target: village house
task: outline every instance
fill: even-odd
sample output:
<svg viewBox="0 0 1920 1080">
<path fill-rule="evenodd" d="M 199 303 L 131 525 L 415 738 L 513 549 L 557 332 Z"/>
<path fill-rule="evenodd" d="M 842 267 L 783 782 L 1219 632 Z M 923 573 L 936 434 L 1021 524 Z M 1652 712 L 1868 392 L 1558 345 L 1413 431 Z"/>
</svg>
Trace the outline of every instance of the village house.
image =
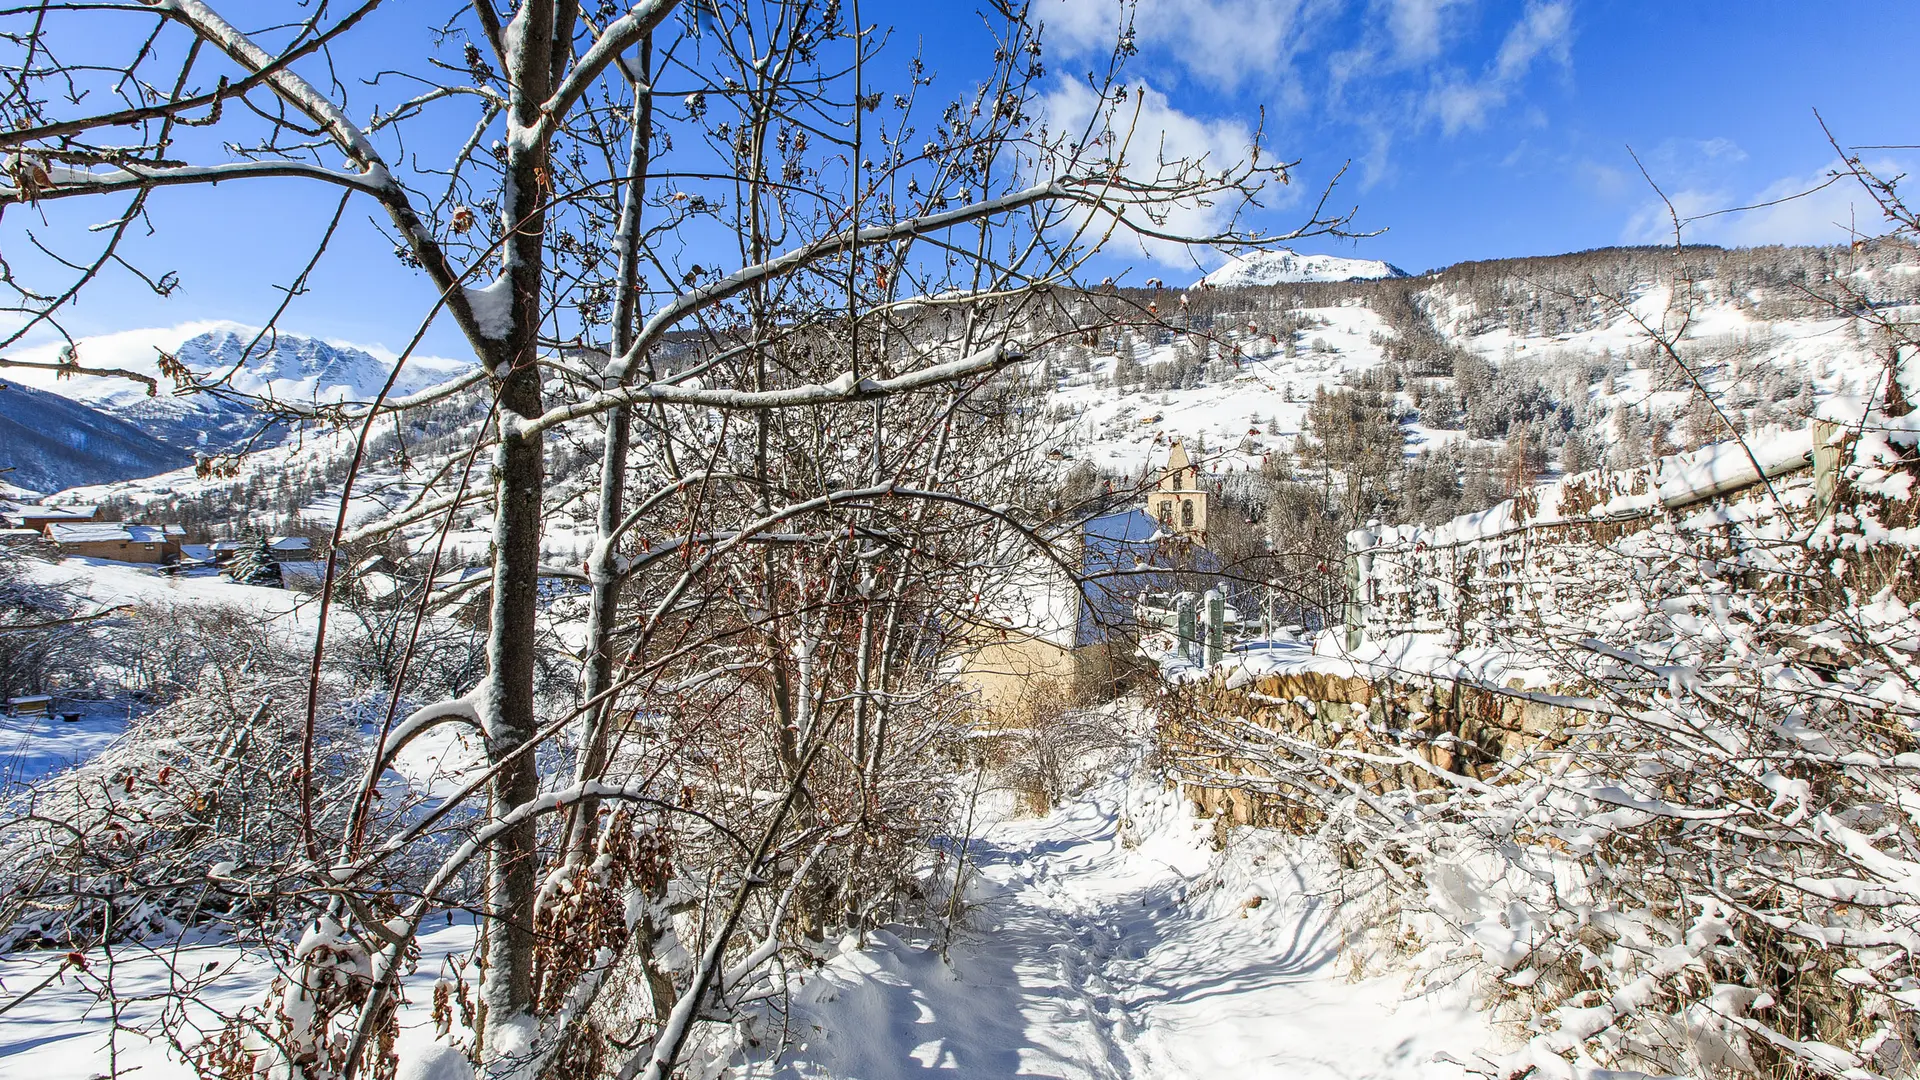
<svg viewBox="0 0 1920 1080">
<path fill-rule="evenodd" d="M 185 530 L 178 526 L 164 526 L 111 522 L 55 522 L 46 525 L 46 535 L 54 544 L 62 557 L 81 557 L 133 563 L 162 564 L 178 561 Z"/>
<path fill-rule="evenodd" d="M 276 561 L 303 561 L 313 559 L 313 544 L 310 537 L 297 536 L 268 537 L 268 552 Z M 216 566 L 226 566 L 240 550 L 256 541 L 241 538 L 215 541 L 210 547 L 212 560 Z"/>
<path fill-rule="evenodd" d="M 1052 559 L 1037 558 L 982 602 L 981 611 L 958 633 L 961 677 L 992 711 L 1005 712 L 1046 681 L 1082 693 L 1111 687 L 1133 663 L 1142 601 L 1177 588 L 1182 578 L 1213 563 L 1201 544 L 1207 521 L 1207 496 L 1200 488 L 1197 469 L 1177 440 L 1154 488 L 1146 494 L 1145 508 L 1123 508 L 1082 518 L 1052 537 L 1058 557 L 1075 571 L 1070 575 Z"/>
<path fill-rule="evenodd" d="M 50 525 L 56 523 L 82 523 L 95 521 L 98 514 L 97 505 L 50 506 L 12 501 L 0 501 L 0 526 L 42 532 Z"/>
<path fill-rule="evenodd" d="M 1131 655 L 1132 608 L 1137 595 L 1149 589 L 1158 575 L 1141 568 L 1154 566 L 1160 529 L 1139 509 L 1124 509 L 1079 520 L 1051 539 L 1059 558 L 1075 569 L 1071 576 L 1052 559 L 1036 558 L 987 597 L 956 633 L 962 681 L 975 690 L 991 711 L 1005 711 L 1046 683 L 1067 692 L 1092 690 L 1113 680 Z"/>
<path fill-rule="evenodd" d="M 39 694 L 10 697 L 5 702 L 6 715 L 14 717 L 29 717 L 46 716 L 51 715 L 53 700 L 50 695 Z"/>
</svg>

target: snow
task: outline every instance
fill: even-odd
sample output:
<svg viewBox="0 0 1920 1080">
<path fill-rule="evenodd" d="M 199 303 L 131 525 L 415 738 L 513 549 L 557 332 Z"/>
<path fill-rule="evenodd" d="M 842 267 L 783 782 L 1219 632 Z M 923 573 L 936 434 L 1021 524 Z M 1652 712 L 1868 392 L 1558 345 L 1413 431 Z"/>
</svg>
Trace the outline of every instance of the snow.
<svg viewBox="0 0 1920 1080">
<path fill-rule="evenodd" d="M 0 712 L 0 788 L 33 782 L 69 766 L 96 756 L 125 730 L 128 710 L 126 705 L 104 702 L 82 702 L 58 699 L 49 715 L 13 717 Z M 81 719 L 69 722 L 60 717 L 77 712 Z"/>
<path fill-rule="evenodd" d="M 1045 818 L 998 822 L 967 845 L 979 873 L 966 894 L 973 928 L 960 932 L 944 960 L 931 941 L 900 929 L 870 933 L 864 947 L 853 937 L 796 994 L 789 1028 L 797 1041 L 771 1075 L 814 1080 L 892 1080 L 944 1069 L 957 1076 L 1037 1075 L 1064 1078 L 1365 1077 L 1458 1077 L 1460 1069 L 1434 1061 L 1437 1053 L 1463 1054 L 1487 1041 L 1486 1029 L 1459 992 L 1410 993 L 1392 974 L 1355 978 L 1366 956 L 1347 947 L 1357 913 L 1335 893 L 1331 861 L 1311 844 L 1267 834 L 1237 831 L 1224 852 L 1211 851 L 1212 825 L 1192 817 L 1181 800 L 1140 772 L 1126 768 Z"/>
<path fill-rule="evenodd" d="M 403 1048 L 400 1064 L 395 1074 L 395 1080 L 470 1080 L 475 1074 L 472 1066 L 463 1053 L 453 1047 L 439 1043 L 426 1043 L 410 1053 Z"/>
<path fill-rule="evenodd" d="M 191 1043 L 201 1034 L 218 1031 L 221 1017 L 264 1002 L 277 969 L 271 958 L 230 945 L 189 944 L 177 949 L 117 948 L 111 966 L 114 989 L 121 999 L 120 1030 L 115 1033 L 113 1013 L 95 1000 L 108 964 L 99 949 L 86 953 L 87 969 L 60 972 L 66 953 L 26 953 L 0 957 L 0 995 L 9 1000 L 59 971 L 56 981 L 0 1018 L 0 1079 L 87 1080 L 103 1075 L 137 1076 L 145 1080 L 188 1080 L 195 1072 L 175 1055 L 158 1029 L 160 999 L 171 989 L 196 986 L 181 1036 Z M 465 920 L 422 934 L 419 968 L 402 982 L 410 1005 L 401 1022 L 402 1075 L 428 1080 L 453 1080 L 464 1077 L 435 1051 L 428 1011 L 433 986 L 453 956 L 473 949 L 474 926 Z"/>
<path fill-rule="evenodd" d="M 1161 1080 L 1239 1075 L 1302 1077 L 1460 1077 L 1462 1070 L 1444 1062 L 1488 1043 L 1488 1030 L 1461 989 L 1409 990 L 1391 954 L 1375 956 L 1354 933 L 1364 912 L 1339 896 L 1330 854 L 1313 843 L 1240 829 L 1216 852 L 1217 831 L 1136 763 L 1128 764 L 1045 818 L 992 821 L 963 845 L 974 874 L 964 895 L 968 915 L 945 954 L 923 933 L 897 927 L 849 938 L 795 989 L 787 1028 L 795 1040 L 776 1061 L 765 1058 L 780 1042 L 765 1040 L 745 1075 L 817 1080 L 891 1080 L 939 1068 L 960 1075 Z M 111 1049 L 112 1015 L 92 1004 L 106 958 L 98 951 L 0 1020 L 0 1076 L 77 1080 L 101 1073 L 113 1053 L 119 1068 L 155 1080 L 191 1076 L 191 1069 L 147 1033 L 156 1019 L 154 995 L 188 981 L 199 982 L 187 1031 L 213 1029 L 216 1011 L 230 1013 L 265 1000 L 276 968 L 264 955 L 221 944 L 190 944 L 177 950 L 120 949 L 112 976 L 127 1005 Z M 465 1059 L 434 1038 L 429 1012 L 433 984 L 475 938 L 466 920 L 424 933 L 420 968 L 406 979 L 397 1075 L 418 1080 L 468 1080 Z M 0 990 L 16 995 L 59 970 L 64 953 L 33 953 L 0 958 Z M 297 952 L 326 937 L 324 928 L 305 935 Z"/>
<path fill-rule="evenodd" d="M 237 584 L 207 572 L 163 575 L 148 567 L 90 558 L 68 558 L 56 563 L 31 563 L 35 578 L 68 587 L 102 607 L 133 603 L 179 603 L 232 605 L 257 612 L 264 616 L 285 618 L 290 625 L 299 621 L 296 611 L 304 597 L 287 590 Z"/>
<path fill-rule="evenodd" d="M 47 535 L 55 544 L 66 544 L 119 541 L 153 544 L 165 542 L 166 530 L 163 526 L 107 522 L 55 522 L 48 525 Z"/>
<path fill-rule="evenodd" d="M 1304 309 L 1302 315 L 1313 322 L 1293 357 L 1264 333 L 1226 334 L 1241 353 L 1225 380 L 1210 380 L 1188 388 L 1147 391 L 1107 386 L 1117 360 L 1113 355 L 1094 357 L 1089 374 L 1071 376 L 1047 397 L 1051 411 L 1068 416 L 1065 440 L 1071 452 L 1115 473 L 1138 476 L 1163 461 L 1171 440 L 1181 438 L 1205 471 L 1220 472 L 1259 469 L 1268 450 L 1288 448 L 1303 429 L 1316 389 L 1339 387 L 1348 377 L 1380 365 L 1386 324 L 1372 309 L 1356 305 Z M 1170 333 L 1166 342 L 1145 346 L 1137 359 L 1147 369 L 1173 362 L 1177 344 Z"/>
<path fill-rule="evenodd" d="M 1326 282 L 1407 277 L 1406 272 L 1386 262 L 1316 254 L 1303 255 L 1281 248 L 1232 256 L 1227 264 L 1196 281 L 1194 287 L 1246 287 L 1309 282 Z"/>
<path fill-rule="evenodd" d="M 486 285 L 478 288 L 466 287 L 463 291 L 480 333 L 490 340 L 503 340 L 512 332 L 512 303 L 511 279 L 503 273 Z"/>
<path fill-rule="evenodd" d="M 1491 1041 L 1465 990 L 1414 993 L 1403 984 L 1410 960 L 1370 954 L 1356 929 L 1370 913 L 1341 901 L 1343 878 L 1321 847 L 1273 834 L 1216 831 L 1134 766 L 1042 819 L 1000 821 L 964 843 L 979 872 L 965 893 L 971 918 L 944 953 L 926 933 L 899 926 L 846 940 L 798 989 L 786 1028 L 798 1041 L 763 1070 L 792 1078 L 904 1076 L 938 1068 L 964 1075 L 1139 1076 L 1461 1076 L 1447 1061 Z M 1138 474 L 1161 459 L 1173 437 L 1209 444 L 1203 469 L 1251 469 L 1298 434 L 1314 392 L 1379 364 L 1385 323 L 1367 307 L 1347 304 L 1302 312 L 1313 324 L 1287 349 L 1251 327 L 1221 332 L 1234 351 L 1220 375 L 1185 388 L 1146 392 L 1104 386 L 1117 358 L 1105 355 L 1052 389 L 1048 406 L 1070 418 L 1066 447 L 1115 471 Z M 1279 638 L 1239 645 L 1218 671 L 1232 687 L 1272 674 L 1424 675 L 1519 689 L 1551 686 L 1547 673 L 1498 648 L 1458 647 L 1437 634 L 1411 633 L 1369 640 L 1349 654 L 1336 633 L 1312 643 Z M 1775 471 L 1802 467 L 1814 437 L 1801 427 L 1669 458 L 1583 515 L 1626 515 L 1684 506 Z M 1764 323 L 1727 304 L 1703 305 L 1691 334 L 1765 334 L 1766 362 L 1814 376 L 1824 415 L 1844 418 L 1849 391 L 1868 391 L 1838 319 Z M 1539 973 L 1524 963 L 1549 928 L 1522 904 L 1497 896 L 1464 873 L 1435 873 L 1433 904 L 1479 958 L 1522 988 Z M 192 575 L 168 578 L 118 564 L 71 559 L 40 573 L 81 587 L 96 601 L 236 602 L 299 627 L 298 596 Z M 47 1017 L 80 1016 L 87 998 L 64 983 L 0 1020 L 0 1074 L 24 1064 L 34 1048 L 104 1038 L 103 1020 L 90 1014 L 69 1032 Z M 0 752 L 22 778 L 96 752 L 119 731 L 111 716 L 75 725 L 36 719 L 0 724 Z M 1602 349 L 1645 348 L 1643 332 L 1624 317 L 1553 339 L 1496 330 L 1448 337 L 1482 355 L 1595 357 Z M 1524 524 L 1558 520 L 1567 482 L 1540 489 L 1525 513 L 1512 501 L 1432 530 L 1363 530 L 1364 542 L 1444 544 L 1488 539 Z M 408 747 L 394 767 L 421 795 L 440 797 L 469 778 L 480 749 L 472 732 L 447 724 Z M 193 948 L 181 955 L 226 966 L 206 1003 L 250 1003 L 264 993 L 264 964 L 233 949 Z M 424 1036 L 414 997 L 399 1075 L 438 1080 L 471 1075 L 461 1059 Z M 423 493 L 406 475 L 374 469 L 356 489 L 347 519 L 365 522 Z M 261 476 L 337 457 L 352 433 L 332 433 L 253 456 L 243 467 Z M 1653 391 L 1649 370 L 1636 367 L 1610 396 L 1590 387 L 1596 408 L 1684 402 L 1686 392 Z M 1611 1006 L 1557 1009 L 1548 1030 L 1576 1043 L 1612 1022 Z M 1040 593 L 1006 619 L 1044 634 L 1064 627 L 1058 596 Z M 1626 823 L 1647 812 L 1622 788 L 1586 792 L 1611 808 L 1592 819 Z M 56 957 L 0 958 L 6 991 L 47 972 Z M 1887 600 L 1869 627 L 1889 640 L 1912 641 L 1909 612 Z M 74 1053 L 45 1070 L 34 1053 L 36 1080 L 86 1074 L 99 1062 Z M 1648 608 L 1622 602 L 1588 613 L 1597 625 L 1647 620 Z M 1666 292 L 1649 288 L 1633 302 L 1633 313 L 1657 323 L 1666 316 Z M 190 493 L 201 480 L 175 474 L 118 489 Z M 1464 432 L 1406 424 L 1411 447 L 1466 438 Z M 486 530 L 454 527 L 449 549 L 485 553 Z M 318 494 L 304 516 L 330 525 L 341 500 L 338 491 Z M 1130 357 L 1150 367 L 1173 360 L 1171 335 Z M 1806 798 L 1772 773 L 1758 781 L 1787 806 Z M 557 520 L 548 528 L 550 549 L 587 534 Z M 155 1076 L 184 1075 L 142 1050 L 130 1057 Z M 1170 659 L 1163 669 L 1176 682 L 1201 676 L 1199 670 Z M 1904 497 L 1904 474 L 1865 478 Z M 1874 693 L 1911 702 L 1891 681 Z M 1238 263 L 1216 285 L 1256 272 Z M 1698 689 L 1676 675 L 1672 698 Z M 470 572 L 448 562 L 441 573 L 455 581 Z M 807 393 L 851 390 L 849 381 Z"/>
</svg>

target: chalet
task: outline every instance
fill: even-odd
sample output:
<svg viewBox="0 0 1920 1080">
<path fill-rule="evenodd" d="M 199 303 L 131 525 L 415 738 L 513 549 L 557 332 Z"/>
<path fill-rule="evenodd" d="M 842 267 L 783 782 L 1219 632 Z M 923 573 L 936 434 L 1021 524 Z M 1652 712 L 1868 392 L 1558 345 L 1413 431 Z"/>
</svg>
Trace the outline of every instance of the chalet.
<svg viewBox="0 0 1920 1080">
<path fill-rule="evenodd" d="M 80 505 L 59 507 L 0 500 L 0 525 L 42 533 L 48 525 L 59 523 L 82 523 L 96 521 L 99 507 L 93 505 Z"/>
<path fill-rule="evenodd" d="M 31 550 L 47 544 L 46 535 L 40 530 L 0 527 L 0 546 L 15 550 Z"/>
<path fill-rule="evenodd" d="M 310 537 L 284 536 L 268 538 L 268 551 L 276 561 L 305 561 L 313 558 L 313 544 Z M 211 557 L 216 566 L 225 566 L 243 548 L 254 542 L 246 539 L 227 539 L 214 542 L 211 546 Z"/>
<path fill-rule="evenodd" d="M 7 715 L 15 717 L 44 716 L 50 715 L 52 708 L 52 697 L 48 695 L 26 695 L 8 698 L 5 703 Z"/>
<path fill-rule="evenodd" d="M 63 557 L 84 557 L 124 562 L 158 564 L 174 562 L 180 558 L 184 530 L 178 526 L 162 526 L 109 522 L 55 522 L 46 526 L 46 534 Z"/>
</svg>

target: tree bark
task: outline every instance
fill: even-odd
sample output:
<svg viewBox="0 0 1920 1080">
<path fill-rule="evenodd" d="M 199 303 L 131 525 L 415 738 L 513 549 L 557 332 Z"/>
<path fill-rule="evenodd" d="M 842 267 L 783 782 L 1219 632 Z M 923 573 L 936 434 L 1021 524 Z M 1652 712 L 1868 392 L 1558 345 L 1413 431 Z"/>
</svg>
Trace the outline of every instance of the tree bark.
<svg viewBox="0 0 1920 1080">
<path fill-rule="evenodd" d="M 623 405 L 608 412 L 603 447 L 595 545 L 587 570 L 591 581 L 589 631 L 583 690 L 588 712 L 575 775 L 581 781 L 597 778 L 606 768 L 615 705 L 613 689 L 615 619 L 626 576 L 617 570 L 616 535 L 621 522 L 629 455 L 632 405 Z M 652 134 L 651 73 L 651 36 L 642 45 L 629 154 L 616 241 L 619 260 L 609 360 L 623 356 L 632 343 L 637 316 L 641 225 Z M 568 859 L 581 864 L 591 859 L 598 831 L 599 799 L 589 797 L 574 806 L 568 830 Z"/>
<path fill-rule="evenodd" d="M 507 189 L 504 193 L 505 271 L 511 293 L 511 322 L 492 365 L 496 391 L 499 443 L 496 453 L 494 541 L 487 689 L 481 714 L 489 758 L 497 770 L 489 788 L 491 814 L 499 816 L 536 799 L 538 792 L 536 761 L 525 745 L 538 728 L 534 692 L 537 652 L 538 583 L 544 465 L 542 438 L 522 432 L 520 422 L 539 415 L 543 407 L 538 351 L 543 309 L 545 217 L 550 185 L 547 136 L 524 137 L 540 128 L 542 102 L 551 94 L 554 43 L 571 39 L 572 25 L 557 26 L 554 0 L 529 0 L 516 15 L 507 62 L 512 89 Z M 482 1044 L 484 1059 L 498 1061 L 531 1050 L 535 913 L 538 879 L 535 820 L 530 817 L 499 835 L 488 854 L 487 905 L 493 918 L 484 949 Z"/>
</svg>

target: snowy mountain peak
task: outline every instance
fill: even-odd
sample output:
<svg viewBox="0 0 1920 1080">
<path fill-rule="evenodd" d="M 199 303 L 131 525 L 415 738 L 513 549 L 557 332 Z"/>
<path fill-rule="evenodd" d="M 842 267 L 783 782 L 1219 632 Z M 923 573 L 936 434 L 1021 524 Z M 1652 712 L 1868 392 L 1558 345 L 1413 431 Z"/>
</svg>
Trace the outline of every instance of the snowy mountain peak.
<svg viewBox="0 0 1920 1080">
<path fill-rule="evenodd" d="M 306 405 L 369 401 L 376 397 L 392 372 L 395 356 L 377 346 L 366 348 L 286 332 L 259 337 L 257 328 L 221 321 L 121 332 L 82 339 L 72 347 L 72 358 L 87 368 L 117 368 L 154 376 L 160 391 L 151 397 L 144 385 L 125 378 L 79 375 L 64 379 L 57 372 L 20 369 L 9 373 L 11 378 L 130 421 L 168 445 L 189 449 L 217 450 L 257 434 L 262 420 L 258 411 L 231 395 L 173 393 L 172 380 L 159 371 L 163 352 L 177 359 L 203 383 L 220 385 L 245 396 Z M 408 395 L 471 371 L 472 361 L 416 356 L 410 359 L 392 391 L 394 395 Z M 49 344 L 20 351 L 19 358 L 47 362 L 63 359 L 63 345 Z"/>
<path fill-rule="evenodd" d="M 1408 277 L 1406 272 L 1384 261 L 1355 259 L 1319 254 L 1304 255 L 1283 248 L 1264 251 L 1253 251 L 1230 257 L 1230 262 L 1197 281 L 1194 287 L 1250 287 L 1309 282 L 1329 282 Z"/>
<path fill-rule="evenodd" d="M 254 333 L 219 330 L 201 334 L 181 344 L 175 356 L 195 372 L 216 378 L 239 365 L 229 383 L 240 392 L 304 402 L 370 399 L 379 392 L 392 368 L 364 350 L 291 334 L 265 338 L 248 353 Z M 420 379 L 403 377 L 403 382 L 419 383 Z"/>
</svg>

